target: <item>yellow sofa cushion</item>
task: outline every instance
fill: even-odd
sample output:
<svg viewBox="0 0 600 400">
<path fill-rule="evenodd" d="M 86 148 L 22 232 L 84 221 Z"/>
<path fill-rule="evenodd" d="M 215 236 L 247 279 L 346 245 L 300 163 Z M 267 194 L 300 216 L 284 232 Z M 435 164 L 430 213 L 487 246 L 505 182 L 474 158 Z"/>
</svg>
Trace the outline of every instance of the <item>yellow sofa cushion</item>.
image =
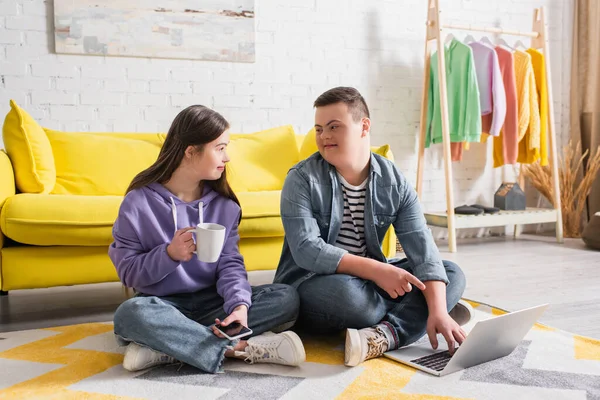
<svg viewBox="0 0 600 400">
<path fill-rule="evenodd" d="M 284 231 L 280 215 L 280 206 L 281 190 L 275 191 L 249 192 L 240 192 L 236 193 L 242 208 L 242 220 L 239 227 L 240 237 L 245 238 L 254 237 L 252 238 L 265 237 L 280 237 L 284 236 Z"/>
<path fill-rule="evenodd" d="M 42 127 L 26 112 L 10 99 L 11 108 L 6 116 L 3 127 L 3 139 L 6 150 L 11 160 L 15 173 L 16 184 L 19 191 L 26 193 L 48 193 L 52 191 L 55 185 L 56 179 L 55 161 L 50 143 Z"/>
<path fill-rule="evenodd" d="M 274 191 L 248 192 L 235 192 L 240 202 L 243 212 L 243 218 L 258 218 L 265 217 L 280 216 L 280 206 L 281 190 Z"/>
<path fill-rule="evenodd" d="M 299 161 L 299 153 L 295 134 L 291 124 L 250 134 L 231 134 L 227 151 L 231 160 L 227 165 L 227 178 L 234 191 L 239 192 L 281 190 L 288 170 Z"/>
<path fill-rule="evenodd" d="M 92 246 L 109 245 L 112 241 L 112 226 L 117 216 L 119 207 L 122 201 L 123 196 L 88 196 L 66 195 L 36 194 L 19 194 L 8 198 L 0 214 L 0 228 L 6 236 L 20 243 L 35 245 L 69 245 Z"/>
<path fill-rule="evenodd" d="M 151 165 L 157 159 L 160 148 L 160 142 L 157 134 L 141 135 L 138 139 L 133 135 L 90 134 L 74 132 L 64 132 L 45 129 L 51 145 L 56 165 L 56 183 L 52 194 L 98 195 L 123 195 L 135 175 Z"/>
<path fill-rule="evenodd" d="M 0 228 L 6 236 L 20 243 L 34 245 L 102 246 L 112 243 L 112 227 L 124 196 L 112 196 L 108 195 L 96 196 L 40 194 L 17 194 L 7 199 L 0 213 Z M 241 238 L 282 237 L 284 233 L 279 212 L 280 191 L 266 192 L 243 192 L 237 194 L 243 209 L 243 218 L 239 231 Z"/>
</svg>

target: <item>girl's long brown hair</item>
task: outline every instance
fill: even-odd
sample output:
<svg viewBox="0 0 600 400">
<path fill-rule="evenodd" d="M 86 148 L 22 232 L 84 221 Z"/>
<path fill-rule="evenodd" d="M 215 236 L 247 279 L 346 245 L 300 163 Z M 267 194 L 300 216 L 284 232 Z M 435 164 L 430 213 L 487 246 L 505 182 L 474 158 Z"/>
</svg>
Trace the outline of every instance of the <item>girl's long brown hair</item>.
<svg viewBox="0 0 600 400">
<path fill-rule="evenodd" d="M 188 146 L 195 146 L 200 152 L 205 145 L 217 139 L 225 130 L 229 128 L 229 124 L 225 118 L 217 112 L 201 105 L 192 105 L 181 111 L 173 121 L 157 159 L 150 167 L 136 175 L 130 184 L 126 192 L 143 187 L 155 182 L 162 184 L 169 181 L 174 171 L 179 167 Z M 239 205 L 239 201 L 230 186 L 226 178 L 226 171 L 224 171 L 219 179 L 210 181 L 203 181 L 219 194 L 234 201 Z"/>
</svg>

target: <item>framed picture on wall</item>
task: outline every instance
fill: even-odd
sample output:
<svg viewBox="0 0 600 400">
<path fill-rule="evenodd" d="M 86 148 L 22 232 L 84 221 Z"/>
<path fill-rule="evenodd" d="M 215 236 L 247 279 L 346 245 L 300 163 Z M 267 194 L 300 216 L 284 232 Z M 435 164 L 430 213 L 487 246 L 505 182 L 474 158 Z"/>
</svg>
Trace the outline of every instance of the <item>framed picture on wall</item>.
<svg viewBox="0 0 600 400">
<path fill-rule="evenodd" d="M 255 62 L 255 31 L 254 0 L 211 0 L 207 1 L 165 0 L 124 1 L 120 0 L 54 0 L 55 45 L 57 53 L 112 56 L 122 56 L 206 60 L 236 62 Z"/>
</svg>

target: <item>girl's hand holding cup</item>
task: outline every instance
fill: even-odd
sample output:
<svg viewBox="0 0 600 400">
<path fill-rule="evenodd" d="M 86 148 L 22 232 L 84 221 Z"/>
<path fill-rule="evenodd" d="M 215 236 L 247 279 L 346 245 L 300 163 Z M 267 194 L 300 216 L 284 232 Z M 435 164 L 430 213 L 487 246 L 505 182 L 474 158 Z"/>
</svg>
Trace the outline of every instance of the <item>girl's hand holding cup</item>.
<svg viewBox="0 0 600 400">
<path fill-rule="evenodd" d="M 167 253 L 172 260 L 177 261 L 189 261 L 194 256 L 194 252 L 196 249 L 196 244 L 193 239 L 193 235 L 190 230 L 196 229 L 193 227 L 186 227 L 188 228 L 183 228 L 176 231 L 173 238 L 171 242 L 167 247 Z"/>
</svg>

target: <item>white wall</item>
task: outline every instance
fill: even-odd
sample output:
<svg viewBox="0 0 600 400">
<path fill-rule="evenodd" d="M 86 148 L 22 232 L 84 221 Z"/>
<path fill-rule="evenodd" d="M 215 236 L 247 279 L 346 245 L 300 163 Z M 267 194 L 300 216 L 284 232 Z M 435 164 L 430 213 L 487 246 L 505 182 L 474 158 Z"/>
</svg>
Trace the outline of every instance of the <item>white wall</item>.
<svg viewBox="0 0 600 400">
<path fill-rule="evenodd" d="M 257 27 L 256 42 L 257 62 L 252 64 L 153 59 L 58 55 L 53 53 L 53 0 L 1 0 L 0 6 L 0 116 L 8 112 L 8 99 L 13 98 L 44 126 L 61 130 L 100 131 L 166 131 L 175 114 L 188 104 L 199 103 L 213 107 L 228 118 L 235 132 L 249 132 L 283 124 L 292 124 L 297 132 L 307 132 L 313 123 L 312 101 L 322 92 L 336 85 L 355 86 L 363 93 L 372 111 L 374 144 L 391 143 L 398 165 L 411 181 L 416 181 L 416 155 L 422 87 L 426 0 L 374 1 L 300 0 L 292 1 L 258 0 L 256 4 Z M 545 6 L 549 21 L 553 89 L 557 136 L 568 137 L 567 130 L 572 0 L 440 0 L 445 22 L 499 26 L 515 30 L 530 30 L 535 6 Z M 494 192 L 501 182 L 501 173 L 486 163 L 492 147 L 477 144 L 454 166 L 455 204 L 492 203 Z M 439 145 L 427 150 L 424 201 L 425 209 L 445 209 L 444 173 Z M 461 40 L 468 33 L 455 31 L 455 36 Z M 507 37 L 509 44 L 517 38 Z"/>
</svg>

